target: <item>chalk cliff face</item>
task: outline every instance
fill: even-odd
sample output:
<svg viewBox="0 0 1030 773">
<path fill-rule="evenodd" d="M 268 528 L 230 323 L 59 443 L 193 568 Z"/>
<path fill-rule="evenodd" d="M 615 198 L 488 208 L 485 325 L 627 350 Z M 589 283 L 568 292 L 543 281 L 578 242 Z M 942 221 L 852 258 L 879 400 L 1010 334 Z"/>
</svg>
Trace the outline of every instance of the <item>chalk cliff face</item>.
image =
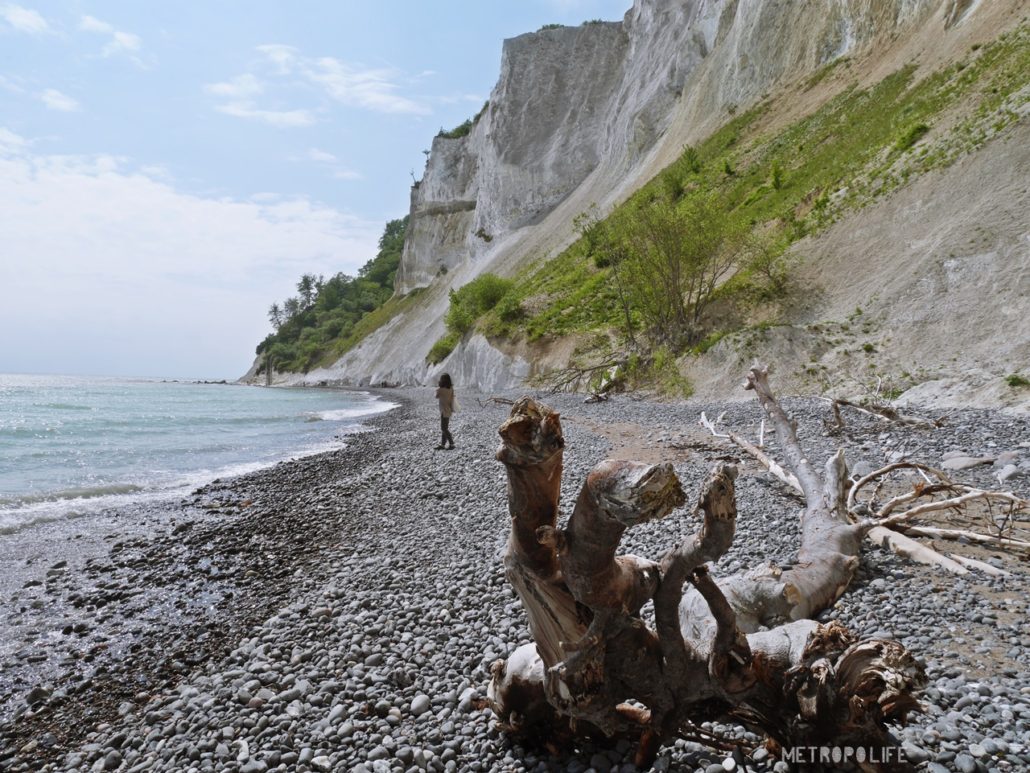
<svg viewBox="0 0 1030 773">
<path fill-rule="evenodd" d="M 896 32 L 940 3 L 928 0 L 827 0 L 815 14 L 811 3 L 750 0 L 638 0 L 622 22 L 589 23 L 579 27 L 541 30 L 504 41 L 499 78 L 484 114 L 466 138 L 435 139 L 422 182 L 412 191 L 411 230 L 399 273 L 398 292 L 406 293 L 465 263 L 489 262 L 510 252 L 496 240 L 523 228 L 535 226 L 598 170 L 593 188 L 610 187 L 633 169 L 667 132 L 679 108 L 686 108 L 701 125 L 727 116 L 727 109 L 749 106 L 785 76 L 796 76 Z"/>
<path fill-rule="evenodd" d="M 438 276 L 454 268 L 467 258 L 466 244 L 472 233 L 472 225 L 477 203 L 479 158 L 469 147 L 470 137 L 451 139 L 437 136 L 433 141 L 424 176 L 419 185 L 412 188 L 409 223 L 403 255 L 395 280 L 396 292 L 406 293 L 417 287 L 426 286 Z"/>
<path fill-rule="evenodd" d="M 400 294 L 430 283 L 434 278 L 490 251 L 494 238 L 539 221 L 563 199 L 599 164 L 604 150 L 605 109 L 620 75 L 628 38 L 621 23 L 596 23 L 580 27 L 545 30 L 508 40 L 503 44 L 500 80 L 492 93 L 488 106 L 468 136 L 459 139 L 435 138 L 422 180 L 412 191 L 411 224 L 396 284 Z"/>
<path fill-rule="evenodd" d="M 553 255 L 573 239 L 572 219 L 595 203 L 604 210 L 636 189 L 677 156 L 685 143 L 698 141 L 742 110 L 840 56 L 873 63 L 890 50 L 897 57 L 932 59 L 980 9 L 981 0 L 822 0 L 817 3 L 788 0 L 636 0 L 622 22 L 601 22 L 529 33 L 503 42 L 500 75 L 487 107 L 468 135 L 458 139 L 435 138 L 422 180 L 412 191 L 409 231 L 396 283 L 400 295 L 425 287 L 412 308 L 376 332 L 330 368 L 285 380 L 314 382 L 328 379 L 359 385 L 381 383 L 424 383 L 442 370 L 464 374 L 466 386 L 488 389 L 515 386 L 532 373 L 528 363 L 501 354 L 480 336 L 460 345 L 442 365 L 430 368 L 424 357 L 442 332 L 449 291 L 485 271 L 510 275 L 527 261 Z"/>
</svg>

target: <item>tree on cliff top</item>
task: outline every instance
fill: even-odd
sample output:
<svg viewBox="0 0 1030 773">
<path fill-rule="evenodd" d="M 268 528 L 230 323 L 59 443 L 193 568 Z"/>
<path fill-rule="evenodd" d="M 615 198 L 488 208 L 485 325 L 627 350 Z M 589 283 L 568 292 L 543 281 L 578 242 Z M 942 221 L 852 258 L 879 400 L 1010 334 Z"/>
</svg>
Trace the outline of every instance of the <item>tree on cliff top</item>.
<svg viewBox="0 0 1030 773">
<path fill-rule="evenodd" d="M 281 304 L 273 303 L 269 310 L 269 319 L 275 329 L 257 347 L 257 355 L 265 355 L 265 364 L 271 361 L 275 369 L 281 371 L 306 371 L 331 353 L 337 342 L 347 338 L 364 315 L 381 307 L 393 294 L 394 282 L 403 247 L 408 221 L 407 217 L 387 222 L 379 241 L 377 254 L 360 269 L 356 278 L 340 272 L 327 280 L 313 274 L 305 273 L 297 283 L 298 295 L 285 299 Z"/>
</svg>

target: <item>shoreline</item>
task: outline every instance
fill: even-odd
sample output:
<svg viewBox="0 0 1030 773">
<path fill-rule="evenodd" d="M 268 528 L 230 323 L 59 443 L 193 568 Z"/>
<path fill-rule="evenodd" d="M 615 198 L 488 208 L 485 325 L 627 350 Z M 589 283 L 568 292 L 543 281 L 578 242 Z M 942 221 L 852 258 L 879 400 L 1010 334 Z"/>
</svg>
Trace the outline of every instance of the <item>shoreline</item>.
<svg viewBox="0 0 1030 773">
<path fill-rule="evenodd" d="M 624 765 L 628 749 L 590 747 L 558 758 L 509 744 L 482 703 L 490 663 L 528 640 L 523 614 L 499 566 L 508 526 L 504 471 L 493 459 L 497 428 L 509 409 L 467 391 L 453 425 L 458 451 L 434 453 L 438 430 L 430 389 L 371 390 L 402 406 L 366 421 L 375 431 L 353 435 L 347 448 L 293 461 L 201 488 L 160 534 L 111 545 L 109 556 L 86 567 L 78 582 L 60 571 L 38 592 L 73 625 L 69 635 L 50 630 L 49 652 L 97 671 L 93 679 L 58 680 L 37 714 L 0 727 L 0 767 L 15 770 L 158 769 L 234 767 L 252 772 L 303 766 L 318 770 L 581 770 Z M 931 664 L 930 712 L 898 738 L 949 769 L 976 744 L 1005 749 L 1000 760 L 1030 760 L 1030 689 L 1019 680 L 1030 666 L 1030 642 L 1021 631 L 1030 581 L 1018 561 L 1006 560 L 1012 578 L 952 578 L 867 546 L 857 578 L 837 606 L 819 619 L 837 619 L 863 634 L 890 631 Z M 690 497 L 712 463 L 729 450 L 694 425 L 699 411 L 727 410 L 727 423 L 743 431 L 758 426 L 757 405 L 656 404 L 625 398 L 584 406 L 581 396 L 541 396 L 562 412 L 567 443 L 562 508 L 566 515 L 587 471 L 605 455 L 673 460 Z M 1021 441 L 1020 423 L 996 412 L 972 411 L 952 415 L 947 432 L 938 435 L 856 419 L 845 441 L 851 461 L 877 460 L 900 450 L 933 463 L 951 446 L 1005 450 Z M 760 470 L 741 459 L 741 534 L 715 572 L 724 575 L 766 560 L 790 561 L 794 554 L 796 501 Z M 628 531 L 622 550 L 655 558 L 693 528 L 692 517 L 683 510 L 666 520 Z M 812 400 L 790 399 L 812 452 L 820 456 L 839 441 L 822 435 L 824 408 Z M 674 769 L 696 769 L 720 761 L 712 751 L 679 743 L 659 757 Z M 980 717 L 1008 724 L 992 733 Z M 990 470 L 970 472 L 989 481 Z"/>
<path fill-rule="evenodd" d="M 108 542 L 138 536 L 154 536 L 163 530 L 193 493 L 217 482 L 240 479 L 267 470 L 280 464 L 334 452 L 356 435 L 369 430 L 373 419 L 398 408 L 400 403 L 387 399 L 373 390 L 341 387 L 319 387 L 328 391 L 351 393 L 372 398 L 374 410 L 363 415 L 341 419 L 322 417 L 327 421 L 337 420 L 338 425 L 317 442 L 282 450 L 279 458 L 240 459 L 220 468 L 199 470 L 181 470 L 175 479 L 151 481 L 150 486 L 133 483 L 105 484 L 110 493 L 99 494 L 87 487 L 75 490 L 80 496 L 61 497 L 59 492 L 14 497 L 5 513 L 16 520 L 0 526 L 0 609 L 0 621 L 3 617 L 5 599 L 25 587 L 32 587 L 46 579 L 42 563 L 68 562 L 62 568 L 71 571 L 81 566 L 86 557 L 97 557 L 109 548 Z M 10 642 L 0 638 L 0 662 L 11 652 Z M 0 721 L 6 717 L 2 682 L 0 678 Z M 218 384 L 222 382 L 164 380 L 160 383 Z M 123 381 L 123 377 L 109 377 L 110 381 Z M 144 381 L 157 383 L 156 378 Z"/>
<path fill-rule="evenodd" d="M 340 454 L 346 454 L 358 436 L 378 430 L 385 418 L 404 410 L 404 402 L 394 399 L 392 408 L 355 419 L 362 428 L 326 441 L 336 446 L 292 455 L 237 475 L 213 474 L 205 483 L 167 492 L 164 496 L 99 510 L 77 517 L 41 522 L 5 536 L 0 543 L 0 558 L 11 567 L 0 587 L 0 619 L 5 621 L 5 638 L 0 647 L 0 748 L 10 719 L 27 708 L 21 697 L 34 686 L 60 682 L 63 687 L 78 684 L 77 694 L 91 690 L 71 678 L 71 671 L 92 673 L 107 668 L 102 651 L 124 655 L 123 647 L 134 643 L 126 640 L 147 637 L 138 627 L 110 624 L 114 605 L 140 595 L 155 596 L 154 592 L 104 592 L 105 575 L 126 565 L 126 557 L 137 551 L 148 563 L 169 564 L 175 560 L 172 544 L 176 537 L 195 529 L 213 533 L 221 526 L 232 527 L 248 499 L 238 491 L 262 490 L 276 485 L 277 469 L 327 464 Z M 138 614 L 155 617 L 154 611 L 168 605 L 151 598 L 120 614 L 115 623 L 135 622 Z M 65 643 L 75 665 L 66 656 L 57 660 L 49 653 Z M 203 572 L 217 587 L 220 573 Z M 230 589 L 206 595 L 232 597 L 235 593 Z M 101 620 L 96 627 L 86 618 L 95 613 Z M 184 597 L 189 592 L 185 585 L 172 592 Z M 83 662 L 93 664 L 86 668 L 68 669 Z M 26 649 L 48 650 L 46 657 Z M 14 637 L 25 636 L 20 648 Z M 68 642 L 59 641 L 74 634 Z"/>
<path fill-rule="evenodd" d="M 139 480 L 131 479 L 95 484 L 85 481 L 70 481 L 61 488 L 16 492 L 0 501 L 0 516 L 19 516 L 28 520 L 8 523 L 0 519 L 0 538 L 26 530 L 66 520 L 89 519 L 124 510 L 152 509 L 172 504 L 177 500 L 184 498 L 193 490 L 221 478 L 236 478 L 271 467 L 282 462 L 320 454 L 334 449 L 342 438 L 363 431 L 364 421 L 398 407 L 369 388 L 320 386 L 307 388 L 314 391 L 336 392 L 374 398 L 372 408 L 369 412 L 350 415 L 361 408 L 329 409 L 313 412 L 306 421 L 333 421 L 342 423 L 331 435 L 295 448 L 282 448 L 277 452 L 283 455 L 260 458 L 240 458 L 213 468 L 178 469 L 170 476 Z M 109 377 L 110 382 L 134 382 L 167 384 L 253 386 L 234 382 L 158 380 Z"/>
</svg>

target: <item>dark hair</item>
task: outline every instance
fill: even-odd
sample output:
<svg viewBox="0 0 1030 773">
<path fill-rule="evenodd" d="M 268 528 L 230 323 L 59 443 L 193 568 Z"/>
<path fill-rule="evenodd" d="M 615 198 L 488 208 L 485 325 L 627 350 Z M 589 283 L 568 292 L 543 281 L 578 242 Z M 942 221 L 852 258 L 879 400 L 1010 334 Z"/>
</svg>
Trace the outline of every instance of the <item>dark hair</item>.
<svg viewBox="0 0 1030 773">
<path fill-rule="evenodd" d="M 450 375 L 446 373 L 440 375 L 439 382 L 439 386 L 443 388 L 453 388 L 452 381 Z"/>
</svg>

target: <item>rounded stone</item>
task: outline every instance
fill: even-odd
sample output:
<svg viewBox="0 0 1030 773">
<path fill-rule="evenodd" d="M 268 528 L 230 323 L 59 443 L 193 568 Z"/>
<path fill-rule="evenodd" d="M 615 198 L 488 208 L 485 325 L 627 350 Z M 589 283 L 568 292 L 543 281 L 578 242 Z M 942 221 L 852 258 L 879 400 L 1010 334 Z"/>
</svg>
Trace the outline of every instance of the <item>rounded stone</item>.
<svg viewBox="0 0 1030 773">
<path fill-rule="evenodd" d="M 418 694 L 412 701 L 410 705 L 410 711 L 412 715 L 417 717 L 430 710 L 431 706 L 431 700 L 426 694 Z"/>
</svg>

